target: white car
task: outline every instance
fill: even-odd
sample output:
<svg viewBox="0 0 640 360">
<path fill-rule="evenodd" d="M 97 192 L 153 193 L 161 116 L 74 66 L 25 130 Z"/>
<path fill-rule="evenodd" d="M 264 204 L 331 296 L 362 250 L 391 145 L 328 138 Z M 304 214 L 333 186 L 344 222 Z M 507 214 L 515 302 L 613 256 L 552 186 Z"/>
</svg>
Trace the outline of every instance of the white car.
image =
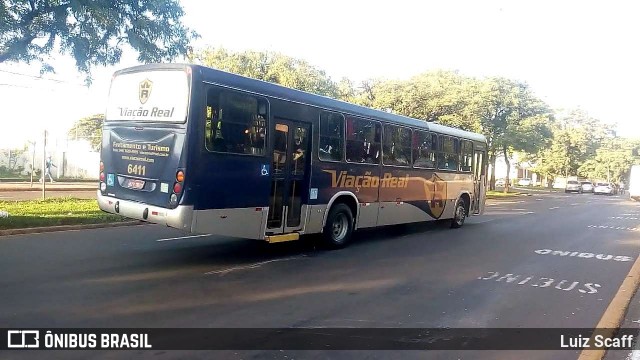
<svg viewBox="0 0 640 360">
<path fill-rule="evenodd" d="M 577 181 L 572 180 L 568 180 L 565 189 L 565 193 L 571 192 L 582 193 L 583 191 L 583 189 L 581 183 Z"/>
<path fill-rule="evenodd" d="M 613 195 L 614 193 L 614 189 L 612 185 L 610 183 L 598 182 L 595 186 L 593 190 L 594 195 L 595 194 L 600 194 Z"/>
<path fill-rule="evenodd" d="M 531 179 L 523 178 L 518 181 L 518 185 L 523 186 L 531 186 L 532 182 Z"/>
<path fill-rule="evenodd" d="M 503 179 L 498 179 L 497 181 L 496 179 L 495 186 L 500 187 L 504 187 L 505 185 L 505 180 Z"/>
<path fill-rule="evenodd" d="M 593 192 L 594 188 L 594 184 L 588 181 L 583 181 L 582 183 L 581 181 L 582 191 L 585 192 Z"/>
</svg>

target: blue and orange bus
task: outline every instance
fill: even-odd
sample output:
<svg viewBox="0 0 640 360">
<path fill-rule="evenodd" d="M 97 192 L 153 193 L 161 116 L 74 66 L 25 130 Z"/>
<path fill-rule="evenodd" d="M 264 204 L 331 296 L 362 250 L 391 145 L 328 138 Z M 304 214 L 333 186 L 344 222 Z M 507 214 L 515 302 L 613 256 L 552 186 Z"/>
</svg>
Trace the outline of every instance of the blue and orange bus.
<svg viewBox="0 0 640 360">
<path fill-rule="evenodd" d="M 197 65 L 158 64 L 134 67 L 115 72 L 112 82 L 103 130 L 98 197 L 99 206 L 104 211 L 197 233 L 223 235 L 276 242 L 294 240 L 305 234 L 322 234 L 328 245 L 335 247 L 345 246 L 354 230 L 389 225 L 438 220 L 448 220 L 454 228 L 463 226 L 466 216 L 483 213 L 486 190 L 487 142 L 483 135 L 364 107 Z"/>
</svg>

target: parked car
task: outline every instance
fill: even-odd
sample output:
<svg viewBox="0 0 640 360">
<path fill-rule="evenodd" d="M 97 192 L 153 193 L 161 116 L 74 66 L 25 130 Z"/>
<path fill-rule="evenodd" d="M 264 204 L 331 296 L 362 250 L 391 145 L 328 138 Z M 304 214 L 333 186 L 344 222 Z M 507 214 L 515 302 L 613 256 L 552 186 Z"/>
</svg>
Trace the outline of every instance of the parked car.
<svg viewBox="0 0 640 360">
<path fill-rule="evenodd" d="M 597 182 L 595 186 L 593 192 L 595 195 L 599 194 L 614 195 L 615 191 L 614 187 L 611 183 L 601 182 Z"/>
<path fill-rule="evenodd" d="M 505 185 L 505 180 L 503 179 L 497 179 L 495 185 L 498 187 L 504 187 Z"/>
<path fill-rule="evenodd" d="M 594 189 L 594 184 L 588 181 L 583 181 L 582 183 L 581 181 L 582 191 L 585 192 L 590 192 L 592 193 Z"/>
<path fill-rule="evenodd" d="M 531 179 L 525 178 L 518 180 L 518 185 L 521 186 L 531 186 L 532 182 Z"/>
<path fill-rule="evenodd" d="M 566 182 L 565 193 L 572 192 L 582 193 L 583 191 L 582 184 L 579 182 L 574 180 L 570 180 Z"/>
</svg>

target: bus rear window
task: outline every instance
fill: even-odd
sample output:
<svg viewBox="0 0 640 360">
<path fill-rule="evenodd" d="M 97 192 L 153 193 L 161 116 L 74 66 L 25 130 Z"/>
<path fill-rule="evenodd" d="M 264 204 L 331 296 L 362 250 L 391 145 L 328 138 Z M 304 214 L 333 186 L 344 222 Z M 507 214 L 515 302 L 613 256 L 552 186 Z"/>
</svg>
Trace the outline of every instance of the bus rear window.
<svg viewBox="0 0 640 360">
<path fill-rule="evenodd" d="M 210 89 L 207 94 L 205 130 L 205 146 L 208 151 L 241 154 L 264 155 L 266 138 L 267 101 L 253 96 L 237 92 L 217 89 Z"/>
<path fill-rule="evenodd" d="M 160 123 L 182 123 L 186 121 L 189 98 L 189 79 L 186 71 L 176 70 L 154 70 L 120 74 L 114 77 L 111 83 L 106 114 L 106 122 L 119 121 L 149 122 Z"/>
</svg>

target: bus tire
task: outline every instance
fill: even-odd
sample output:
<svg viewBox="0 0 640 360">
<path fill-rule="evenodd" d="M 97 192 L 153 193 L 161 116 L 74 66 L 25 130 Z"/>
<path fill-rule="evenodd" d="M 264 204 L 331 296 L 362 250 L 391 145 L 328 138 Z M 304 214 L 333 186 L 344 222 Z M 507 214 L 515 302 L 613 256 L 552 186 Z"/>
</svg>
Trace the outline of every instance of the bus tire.
<svg viewBox="0 0 640 360">
<path fill-rule="evenodd" d="M 451 228 L 459 228 L 463 226 L 466 218 L 466 210 L 465 203 L 463 199 L 459 199 L 454 210 L 454 216 L 451 221 Z"/>
<path fill-rule="evenodd" d="M 326 223 L 323 230 L 324 243 L 329 247 L 333 249 L 344 248 L 350 239 L 353 229 L 354 224 L 352 211 L 346 204 L 341 203 L 333 205 L 328 215 Z"/>
</svg>

